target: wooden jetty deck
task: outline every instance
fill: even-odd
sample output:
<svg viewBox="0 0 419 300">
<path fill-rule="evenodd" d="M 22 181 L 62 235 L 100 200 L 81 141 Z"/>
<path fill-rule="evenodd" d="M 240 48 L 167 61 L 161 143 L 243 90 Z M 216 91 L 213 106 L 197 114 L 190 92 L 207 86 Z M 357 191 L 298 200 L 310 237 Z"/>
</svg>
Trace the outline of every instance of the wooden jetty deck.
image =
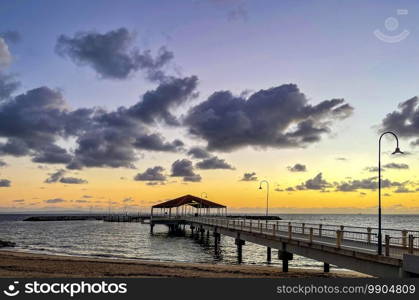
<svg viewBox="0 0 419 300">
<path fill-rule="evenodd" d="M 184 216 L 153 216 L 150 220 L 151 233 L 155 224 L 165 224 L 172 230 L 177 230 L 181 226 L 188 226 L 193 234 L 198 234 L 202 239 L 206 233 L 208 237 L 211 231 L 214 239 L 215 252 L 219 246 L 221 234 L 234 238 L 237 248 L 238 262 L 242 261 L 242 247 L 248 242 L 255 243 L 267 247 L 267 260 L 270 261 L 272 249 L 278 249 L 278 258 L 282 261 L 283 271 L 288 271 L 288 266 L 294 254 L 324 262 L 324 271 L 328 273 L 330 264 L 378 277 L 419 277 L 419 231 L 414 231 L 391 229 L 383 229 L 385 237 L 383 246 L 384 250 L 384 255 L 377 255 L 377 229 L 364 227 L 301 223 L 282 221 L 266 221 L 241 218 L 228 218 L 220 216 Z"/>
</svg>

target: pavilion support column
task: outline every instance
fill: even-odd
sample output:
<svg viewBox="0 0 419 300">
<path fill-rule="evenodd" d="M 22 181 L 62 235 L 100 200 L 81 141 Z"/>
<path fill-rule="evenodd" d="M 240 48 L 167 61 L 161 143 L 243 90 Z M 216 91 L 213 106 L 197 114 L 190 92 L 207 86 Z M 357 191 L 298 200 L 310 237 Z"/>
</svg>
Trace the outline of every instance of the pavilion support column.
<svg viewBox="0 0 419 300">
<path fill-rule="evenodd" d="M 153 234 L 154 227 L 154 223 L 150 223 L 150 233 Z"/>
<path fill-rule="evenodd" d="M 192 238 L 194 235 L 194 231 L 195 227 L 196 226 L 190 225 L 191 234 Z"/>
</svg>

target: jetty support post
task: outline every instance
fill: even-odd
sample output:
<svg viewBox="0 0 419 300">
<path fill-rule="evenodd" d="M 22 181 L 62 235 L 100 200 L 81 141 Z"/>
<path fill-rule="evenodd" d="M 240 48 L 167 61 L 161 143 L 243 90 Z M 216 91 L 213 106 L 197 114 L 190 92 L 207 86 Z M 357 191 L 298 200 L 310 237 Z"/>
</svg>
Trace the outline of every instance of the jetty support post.
<svg viewBox="0 0 419 300">
<path fill-rule="evenodd" d="M 324 273 L 329 273 L 330 271 L 330 264 L 326 262 L 324 262 L 324 266 L 323 270 L 324 268 Z"/>
<path fill-rule="evenodd" d="M 293 254 L 287 251 L 286 244 L 287 243 L 282 243 L 282 245 L 281 249 L 278 250 L 278 259 L 282 260 L 282 272 L 288 272 L 288 269 L 289 261 L 293 259 Z"/>
<path fill-rule="evenodd" d="M 271 247 L 267 247 L 267 262 L 271 262 Z"/>
<path fill-rule="evenodd" d="M 242 246 L 245 245 L 245 241 L 240 239 L 240 234 L 237 234 L 237 238 L 235 239 L 235 243 L 237 247 L 237 257 L 238 263 L 242 263 Z"/>
<path fill-rule="evenodd" d="M 155 224 L 152 222 L 150 222 L 150 233 L 153 234 L 154 226 Z"/>
<path fill-rule="evenodd" d="M 217 227 L 215 227 L 213 232 L 214 242 L 214 252 L 217 253 L 219 252 L 220 234 L 218 231 L 217 233 Z"/>
</svg>

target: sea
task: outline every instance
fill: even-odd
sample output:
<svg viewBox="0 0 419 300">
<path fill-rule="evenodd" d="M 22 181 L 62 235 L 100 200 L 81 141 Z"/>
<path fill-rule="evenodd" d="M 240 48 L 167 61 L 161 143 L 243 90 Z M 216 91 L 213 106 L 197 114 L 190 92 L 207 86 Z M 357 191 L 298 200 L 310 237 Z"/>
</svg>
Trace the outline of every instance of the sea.
<svg viewBox="0 0 419 300">
<path fill-rule="evenodd" d="M 168 228 L 164 225 L 156 225 L 152 235 L 148 224 L 134 223 L 116 223 L 90 220 L 82 221 L 60 221 L 28 222 L 23 220 L 34 215 L 12 214 L 0 214 L 0 240 L 16 242 L 16 247 L 10 250 L 34 253 L 119 259 L 132 259 L 157 261 L 223 264 L 237 264 L 237 255 L 234 239 L 225 236 L 221 236 L 220 251 L 215 253 L 212 238 L 203 242 L 190 237 L 188 233 L 184 236 L 176 236 L 168 233 Z M 377 215 L 311 214 L 278 214 L 282 219 L 298 222 L 377 227 Z M 277 259 L 277 255 L 273 251 L 271 263 L 266 261 L 266 247 L 246 242 L 243 248 L 243 259 L 242 264 L 272 266 L 280 266 L 282 262 Z M 383 228 L 419 230 L 419 215 L 383 215 Z M 290 267 L 311 269 L 323 267 L 321 262 L 294 255 L 294 259 L 290 263 Z"/>
</svg>

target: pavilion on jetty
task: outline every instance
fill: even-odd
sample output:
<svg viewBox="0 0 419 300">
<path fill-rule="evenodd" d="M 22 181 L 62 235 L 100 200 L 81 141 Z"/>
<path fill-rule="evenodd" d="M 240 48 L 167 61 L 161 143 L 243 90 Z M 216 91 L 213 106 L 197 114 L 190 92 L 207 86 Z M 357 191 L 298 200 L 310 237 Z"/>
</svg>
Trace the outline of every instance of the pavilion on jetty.
<svg viewBox="0 0 419 300">
<path fill-rule="evenodd" d="M 189 194 L 180 197 L 157 204 L 151 207 L 151 218 L 156 217 L 164 217 L 173 218 L 185 216 L 227 216 L 227 207 L 223 205 L 198 197 Z M 160 210 L 156 212 L 157 208 Z"/>
</svg>

